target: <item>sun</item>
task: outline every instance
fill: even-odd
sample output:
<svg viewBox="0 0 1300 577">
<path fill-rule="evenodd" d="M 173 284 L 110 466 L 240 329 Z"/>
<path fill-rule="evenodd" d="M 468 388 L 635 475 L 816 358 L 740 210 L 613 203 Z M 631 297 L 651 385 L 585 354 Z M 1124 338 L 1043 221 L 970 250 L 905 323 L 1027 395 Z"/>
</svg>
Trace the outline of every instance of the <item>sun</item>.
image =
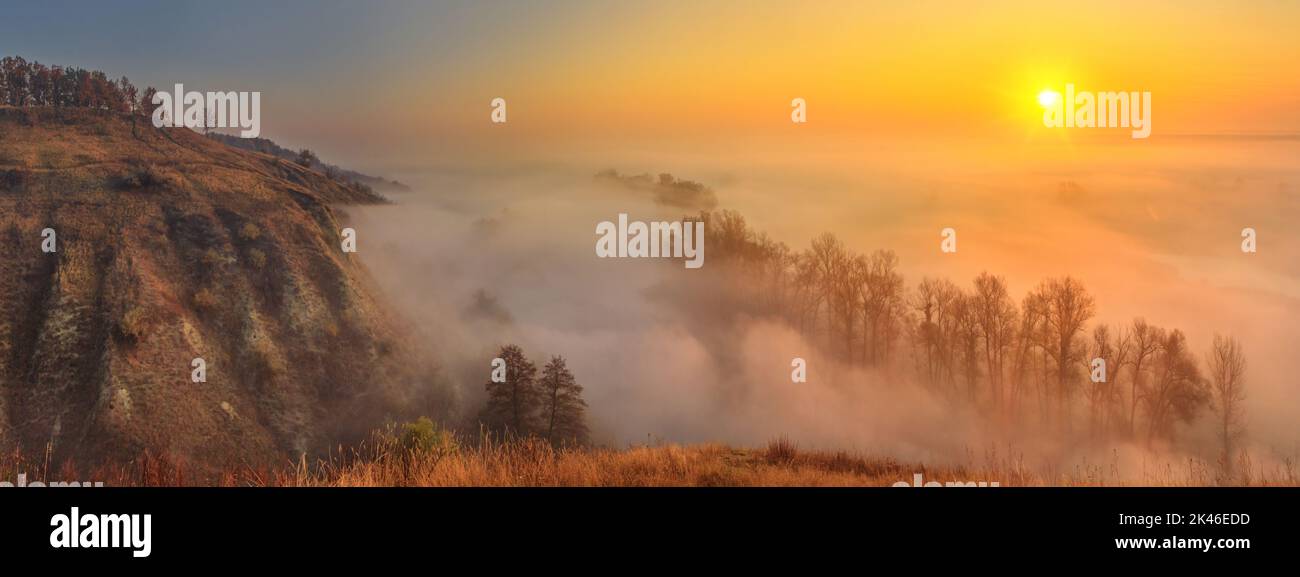
<svg viewBox="0 0 1300 577">
<path fill-rule="evenodd" d="M 1038 94 L 1037 99 L 1039 104 L 1044 107 L 1051 107 L 1056 105 L 1060 99 L 1060 93 L 1050 89 L 1045 89 Z"/>
</svg>

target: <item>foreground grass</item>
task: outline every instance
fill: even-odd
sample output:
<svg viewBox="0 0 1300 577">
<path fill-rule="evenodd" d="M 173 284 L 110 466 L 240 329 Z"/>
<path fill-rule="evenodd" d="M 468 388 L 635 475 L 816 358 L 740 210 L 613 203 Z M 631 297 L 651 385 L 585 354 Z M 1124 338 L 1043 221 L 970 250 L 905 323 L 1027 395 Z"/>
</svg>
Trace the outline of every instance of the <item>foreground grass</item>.
<svg viewBox="0 0 1300 577">
<path fill-rule="evenodd" d="M 557 448 L 535 439 L 500 442 L 485 438 L 465 446 L 453 440 L 415 448 L 392 434 L 378 434 L 358 447 L 338 450 L 324 459 L 310 461 L 305 457 L 276 469 L 235 464 L 214 472 L 193 470 L 180 461 L 164 455 L 145 454 L 129 462 L 97 467 L 83 472 L 69 464 L 51 468 L 49 463 L 12 454 L 0 457 L 0 481 L 13 482 L 23 472 L 28 482 L 101 482 L 106 486 L 397 486 L 444 487 L 467 486 L 504 487 L 663 487 L 828 486 L 887 486 L 921 472 L 927 480 L 965 480 L 963 470 L 905 466 L 890 458 L 868 458 L 845 452 L 799 451 L 794 444 L 781 438 L 760 449 L 733 448 L 721 444 L 640 446 L 623 449 L 589 448 Z"/>
<path fill-rule="evenodd" d="M 890 459 L 876 460 L 861 458 L 845 453 L 801 453 L 783 441 L 776 441 L 766 450 L 737 449 L 715 444 L 684 446 L 674 445 L 633 447 L 621 450 L 605 449 L 557 449 L 536 440 L 502 443 L 491 442 L 452 451 L 394 452 L 377 458 L 341 463 L 322 463 L 313 468 L 304 464 L 276 476 L 273 484 L 295 486 L 533 486 L 630 487 L 667 486 L 729 487 L 752 486 L 880 486 L 910 477 L 911 470 Z"/>
<path fill-rule="evenodd" d="M 470 448 L 455 446 L 418 451 L 403 450 L 399 443 L 378 457 L 318 462 L 314 467 L 301 460 L 295 468 L 278 472 L 267 484 L 283 486 L 405 486 L 450 487 L 458 486 L 529 487 L 850 487 L 891 486 L 900 481 L 912 483 L 918 473 L 925 482 L 986 482 L 1006 486 L 1214 486 L 1218 485 L 1297 486 L 1300 482 L 1291 463 L 1270 469 L 1243 463 L 1231 479 L 1224 479 L 1217 468 L 1203 461 L 1154 462 L 1138 471 L 1123 474 L 1115 464 L 1082 465 L 1065 468 L 1030 468 L 1021 459 L 985 454 L 980 465 L 936 466 L 854 454 L 846 451 L 805 451 L 786 439 L 778 439 L 759 449 L 736 448 L 718 444 L 643 446 L 621 449 L 557 449 L 535 440 L 504 443 L 485 442 Z"/>
<path fill-rule="evenodd" d="M 761 448 L 736 448 L 719 444 L 638 446 L 621 449 L 591 448 L 557 448 L 535 439 L 500 442 L 486 437 L 465 445 L 450 433 L 416 442 L 389 429 L 354 448 L 337 450 L 322 460 L 310 461 L 305 457 L 279 467 L 256 467 L 234 464 L 214 472 L 191 471 L 180 460 L 146 454 L 130 462 L 95 468 L 81 475 L 70 464 L 54 469 L 38 460 L 20 460 L 17 455 L 0 456 L 0 481 L 14 482 L 18 472 L 25 472 L 28 481 L 96 481 L 108 486 L 179 486 L 202 485 L 234 486 L 535 487 L 850 487 L 887 486 L 922 475 L 925 482 L 996 482 L 1001 486 L 1135 486 L 1300 485 L 1291 463 L 1271 469 L 1247 466 L 1230 481 L 1223 481 L 1215 468 L 1199 461 L 1165 462 L 1123 476 L 1113 463 L 1059 469 L 1029 469 L 1021 459 L 985 455 L 980 465 L 937 467 L 839 451 L 804 451 L 788 440 L 778 439 Z"/>
</svg>

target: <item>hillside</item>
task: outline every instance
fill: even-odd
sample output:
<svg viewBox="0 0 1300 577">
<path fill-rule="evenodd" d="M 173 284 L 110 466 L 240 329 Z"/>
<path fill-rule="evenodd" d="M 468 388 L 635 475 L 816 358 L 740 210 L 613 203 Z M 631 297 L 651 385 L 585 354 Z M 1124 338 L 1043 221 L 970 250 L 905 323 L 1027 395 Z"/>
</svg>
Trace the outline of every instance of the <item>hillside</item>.
<svg viewBox="0 0 1300 577">
<path fill-rule="evenodd" d="M 298 156 L 298 152 L 282 147 L 272 140 L 264 138 L 244 138 L 234 135 L 213 132 L 206 136 L 224 144 L 234 147 L 270 155 L 293 162 Z M 379 191 L 396 191 L 400 192 L 409 191 L 409 187 L 395 180 L 389 180 L 340 167 L 336 165 L 317 160 L 310 168 L 326 174 L 335 174 L 341 179 L 366 185 Z"/>
<path fill-rule="evenodd" d="M 421 408 L 408 393 L 430 380 L 405 345 L 400 330 L 378 300 L 356 255 L 340 248 L 341 204 L 380 202 L 380 197 L 271 156 L 235 149 L 183 128 L 155 129 L 144 119 L 101 110 L 0 107 L 0 374 L 0 445 L 8 451 L 51 452 L 52 461 L 97 462 L 131 459 L 145 452 L 169 455 L 202 469 L 272 462 L 354 438 L 383 417 L 397 416 L 397 407 Z M 207 383 L 191 383 L 191 361 L 198 356 L 207 361 Z M 42 229 L 57 231 L 57 253 L 42 253 Z"/>
</svg>

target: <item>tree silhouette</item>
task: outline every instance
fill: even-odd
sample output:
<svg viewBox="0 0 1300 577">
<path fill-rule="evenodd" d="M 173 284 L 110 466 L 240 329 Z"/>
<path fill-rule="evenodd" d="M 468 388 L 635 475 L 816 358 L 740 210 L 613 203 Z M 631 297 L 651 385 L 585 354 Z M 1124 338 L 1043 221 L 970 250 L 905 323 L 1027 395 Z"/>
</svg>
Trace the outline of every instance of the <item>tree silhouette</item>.
<svg viewBox="0 0 1300 577">
<path fill-rule="evenodd" d="M 480 416 L 481 422 L 490 430 L 512 436 L 528 436 L 538 431 L 537 422 L 539 403 L 539 394 L 536 381 L 536 367 L 525 356 L 522 350 L 516 345 L 507 345 L 500 350 L 499 357 L 504 360 L 506 373 L 503 382 L 488 381 L 485 386 L 489 398 Z"/>
<path fill-rule="evenodd" d="M 553 445 L 584 445 L 588 443 L 588 431 L 585 421 L 586 402 L 581 398 L 582 388 L 568 369 L 563 357 L 555 356 L 544 366 L 540 382 L 541 404 L 541 418 L 545 431 L 545 438 Z"/>
<path fill-rule="evenodd" d="M 138 108 L 144 116 L 152 116 L 159 105 L 154 103 L 153 101 L 157 91 L 154 87 L 150 86 L 140 95 L 139 104 Z"/>
<path fill-rule="evenodd" d="M 1247 363 L 1240 345 L 1236 339 L 1215 334 L 1213 344 L 1206 358 L 1221 450 L 1221 469 L 1225 479 L 1232 477 L 1236 440 L 1244 431 L 1244 412 L 1242 404 L 1246 397 L 1244 380 Z"/>
<path fill-rule="evenodd" d="M 1001 411 L 1005 402 L 1003 388 L 1005 358 L 1014 338 L 1018 313 L 1014 302 L 1009 295 L 1004 278 L 983 272 L 974 281 L 975 289 L 972 300 L 973 310 L 976 323 L 983 344 L 986 372 L 989 382 L 990 394 L 995 410 Z"/>
<path fill-rule="evenodd" d="M 1138 318 L 1133 321 L 1131 330 L 1132 348 L 1131 395 L 1129 401 L 1129 437 L 1136 435 L 1136 422 L 1137 408 L 1140 401 L 1146 394 L 1145 389 L 1152 360 L 1155 356 L 1164 338 L 1164 331 L 1157 327 L 1150 325 L 1143 318 Z"/>
<path fill-rule="evenodd" d="M 303 167 L 310 168 L 320 161 L 318 158 L 310 149 L 301 149 L 299 152 L 295 162 Z"/>
<path fill-rule="evenodd" d="M 1200 408 L 1209 401 L 1209 393 L 1195 358 L 1188 349 L 1185 336 L 1180 330 L 1174 329 L 1165 334 L 1154 357 L 1154 379 L 1144 398 L 1148 417 L 1148 444 L 1159 438 L 1172 438 L 1176 422 L 1190 422 Z"/>
<path fill-rule="evenodd" d="M 902 276 L 897 272 L 898 257 L 892 250 L 877 250 L 867 259 L 856 259 L 859 278 L 857 303 L 860 308 L 863 328 L 863 359 L 868 366 L 889 365 L 892 347 L 898 329 L 897 319 L 902 308 L 904 284 Z"/>
<path fill-rule="evenodd" d="M 1101 359 L 1105 364 L 1106 373 L 1104 382 L 1089 383 L 1088 395 L 1089 405 L 1089 426 L 1094 435 L 1101 435 L 1106 428 L 1108 419 L 1116 410 L 1123 411 L 1119 407 L 1120 400 L 1118 394 L 1121 371 L 1129 362 L 1129 357 L 1132 348 L 1130 335 L 1121 327 L 1112 334 L 1111 327 L 1105 324 L 1098 324 L 1093 330 L 1091 343 L 1085 364 L 1085 370 L 1090 371 L 1092 359 Z"/>
<path fill-rule="evenodd" d="M 1081 333 L 1084 324 L 1095 314 L 1095 302 L 1079 281 L 1071 277 L 1046 280 L 1038 289 L 1046 306 L 1046 324 L 1049 341 L 1046 351 L 1056 363 L 1056 374 L 1058 417 L 1063 425 L 1068 427 L 1067 401 L 1076 377 L 1076 368 L 1082 356 L 1083 348 L 1077 337 Z"/>
</svg>

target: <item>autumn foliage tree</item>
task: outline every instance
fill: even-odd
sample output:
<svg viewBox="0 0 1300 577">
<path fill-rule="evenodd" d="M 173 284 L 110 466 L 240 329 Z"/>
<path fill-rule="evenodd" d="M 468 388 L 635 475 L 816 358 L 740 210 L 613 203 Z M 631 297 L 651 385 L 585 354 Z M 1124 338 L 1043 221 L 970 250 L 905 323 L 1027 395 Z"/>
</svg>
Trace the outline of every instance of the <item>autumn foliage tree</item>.
<svg viewBox="0 0 1300 577">
<path fill-rule="evenodd" d="M 139 91 L 125 76 L 114 81 L 101 71 L 86 70 L 73 67 L 49 66 L 19 57 L 11 56 L 0 59 L 0 103 L 17 107 L 69 107 L 99 109 L 122 113 L 140 113 L 153 105 L 146 106 L 146 101 L 152 101 L 153 89 L 146 91 L 146 98 L 138 98 Z"/>
</svg>

